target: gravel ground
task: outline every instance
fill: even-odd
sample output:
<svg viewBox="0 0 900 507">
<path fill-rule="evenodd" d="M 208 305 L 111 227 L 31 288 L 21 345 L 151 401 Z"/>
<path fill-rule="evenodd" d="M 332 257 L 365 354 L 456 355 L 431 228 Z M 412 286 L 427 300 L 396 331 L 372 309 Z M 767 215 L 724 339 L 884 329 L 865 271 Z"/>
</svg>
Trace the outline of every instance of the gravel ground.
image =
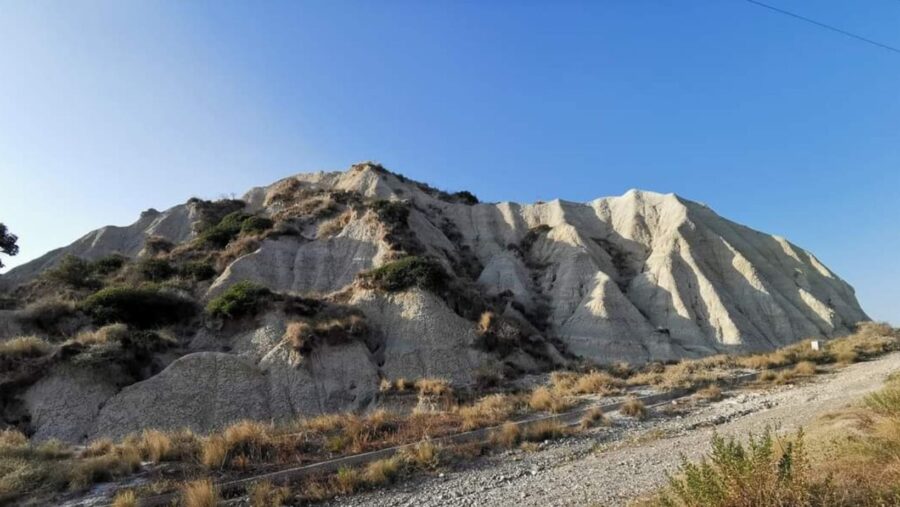
<svg viewBox="0 0 900 507">
<path fill-rule="evenodd" d="M 724 400 L 713 403 L 699 403 L 679 415 L 663 414 L 668 407 L 656 407 L 653 418 L 640 423 L 611 413 L 612 425 L 559 441 L 542 443 L 538 451 L 528 452 L 516 450 L 476 459 L 460 467 L 431 475 L 421 475 L 386 489 L 332 501 L 331 506 L 497 506 L 540 507 L 582 505 L 612 506 L 626 504 L 628 500 L 648 493 L 665 484 L 666 473 L 677 470 L 682 454 L 693 461 L 709 450 L 709 441 L 714 429 L 724 435 L 745 435 L 749 430 L 758 433 L 770 425 L 789 432 L 808 424 L 821 414 L 844 406 L 879 388 L 888 374 L 900 368 L 900 352 L 869 362 L 856 364 L 833 373 L 822 375 L 798 385 L 781 387 L 763 392 L 745 390 L 730 392 Z"/>
</svg>

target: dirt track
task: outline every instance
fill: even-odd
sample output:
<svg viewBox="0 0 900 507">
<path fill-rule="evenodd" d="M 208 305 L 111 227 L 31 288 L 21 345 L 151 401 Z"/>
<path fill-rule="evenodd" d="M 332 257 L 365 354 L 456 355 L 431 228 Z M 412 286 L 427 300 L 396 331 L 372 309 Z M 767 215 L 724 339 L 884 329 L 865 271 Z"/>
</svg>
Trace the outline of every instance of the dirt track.
<svg viewBox="0 0 900 507">
<path fill-rule="evenodd" d="M 480 505 L 528 507 L 542 507 L 570 505 L 621 505 L 664 484 L 667 473 L 676 470 L 682 453 L 690 459 L 698 459 L 708 450 L 710 437 L 714 429 L 724 435 L 744 435 L 749 431 L 760 432 L 768 426 L 778 426 L 783 431 L 791 431 L 808 424 L 820 415 L 851 403 L 880 387 L 889 373 L 900 369 L 900 352 L 869 362 L 855 364 L 831 374 L 822 375 L 797 386 L 787 386 L 764 392 L 736 391 L 722 401 L 697 407 L 683 416 L 658 416 L 641 423 L 613 415 L 613 425 L 559 442 L 543 444 L 538 452 L 513 451 L 476 460 L 466 468 L 439 475 L 419 477 L 388 489 L 333 501 L 331 505 L 364 506 L 473 506 Z"/>
</svg>

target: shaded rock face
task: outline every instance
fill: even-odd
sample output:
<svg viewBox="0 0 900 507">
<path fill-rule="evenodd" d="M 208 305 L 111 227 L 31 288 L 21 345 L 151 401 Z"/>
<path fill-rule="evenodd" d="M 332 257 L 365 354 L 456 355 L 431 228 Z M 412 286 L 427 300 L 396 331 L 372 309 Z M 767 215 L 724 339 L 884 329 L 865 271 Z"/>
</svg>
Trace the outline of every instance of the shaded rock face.
<svg viewBox="0 0 900 507">
<path fill-rule="evenodd" d="M 201 352 L 185 355 L 154 377 L 127 387 L 107 400 L 97 415 L 90 433 L 92 437 L 108 436 L 119 437 L 148 428 L 174 429 L 187 428 L 200 433 L 209 433 L 235 422 L 246 419 L 281 422 L 304 416 L 313 416 L 328 412 L 364 409 L 374 401 L 378 384 L 377 368 L 371 363 L 366 347 L 358 342 L 338 347 L 322 347 L 307 358 L 299 358 L 283 344 L 277 346 L 257 364 L 245 357 L 219 352 Z"/>
<path fill-rule="evenodd" d="M 104 373 L 88 369 L 69 366 L 56 369 L 52 374 L 42 379 L 28 389 L 24 396 L 25 406 L 31 416 L 31 423 L 35 431 L 31 439 L 38 441 L 53 439 L 70 442 L 81 442 L 93 433 L 94 421 L 106 401 L 117 392 L 118 388 Z"/>
<path fill-rule="evenodd" d="M 24 400 L 39 436 L 76 441 L 99 435 L 119 436 L 151 426 L 211 431 L 239 419 L 281 420 L 330 411 L 365 409 L 377 401 L 379 379 L 442 377 L 460 385 L 474 382 L 479 370 L 501 364 L 518 372 L 565 363 L 563 355 L 545 338 L 557 338 L 569 354 L 601 363 L 666 360 L 725 352 L 769 350 L 804 338 L 838 336 L 866 317 L 851 287 L 806 251 L 779 237 L 767 235 L 719 217 L 709 208 L 674 195 L 637 191 L 584 203 L 560 201 L 523 205 L 513 203 L 463 204 L 425 186 L 365 163 L 343 172 L 304 174 L 251 190 L 244 197 L 247 211 L 277 218 L 295 203 L 272 196 L 288 187 L 309 195 L 350 195 L 365 206 L 347 207 L 339 218 L 327 212 L 314 219 L 304 218 L 294 232 L 262 239 L 257 249 L 232 261 L 211 284 L 205 298 L 213 297 L 234 283 L 249 279 L 279 292 L 337 298 L 366 315 L 371 334 L 365 341 L 320 346 L 303 358 L 283 341 L 287 317 L 273 312 L 259 317 L 254 328 L 225 336 L 212 329 L 201 329 L 189 344 L 190 352 L 155 376 L 120 390 L 83 372 L 59 371 L 32 386 Z M 492 301 L 494 311 L 523 322 L 529 336 L 538 337 L 530 351 L 521 348 L 504 356 L 478 346 L 477 326 L 464 300 L 443 297 L 418 288 L 390 294 L 364 289 L 354 282 L 358 274 L 389 261 L 400 250 L 433 257 L 458 281 L 469 285 L 477 296 Z M 25 282 L 69 253 L 91 259 L 117 252 L 136 257 L 151 233 L 179 244 L 192 239 L 197 211 L 189 203 L 161 212 L 147 212 L 132 226 L 103 228 L 0 277 L 0 285 Z M 386 224 L 370 204 L 376 200 L 404 201 L 408 214 L 401 224 Z M 0 312 L 0 334 L 14 334 L 15 321 Z"/>
</svg>

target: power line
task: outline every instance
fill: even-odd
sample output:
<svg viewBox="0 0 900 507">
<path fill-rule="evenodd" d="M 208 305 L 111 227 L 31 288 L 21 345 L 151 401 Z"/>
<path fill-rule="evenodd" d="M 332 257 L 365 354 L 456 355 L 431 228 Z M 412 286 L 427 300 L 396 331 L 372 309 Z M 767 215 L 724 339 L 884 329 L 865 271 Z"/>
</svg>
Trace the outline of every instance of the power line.
<svg viewBox="0 0 900 507">
<path fill-rule="evenodd" d="M 900 49 L 884 44 L 878 42 L 850 32 L 824 23 L 819 22 L 792 12 L 781 9 L 761 2 L 756 0 L 745 0 L 748 2 L 755 5 L 769 9 L 778 13 L 786 15 L 806 22 L 841 34 L 878 47 L 900 54 Z"/>
</svg>

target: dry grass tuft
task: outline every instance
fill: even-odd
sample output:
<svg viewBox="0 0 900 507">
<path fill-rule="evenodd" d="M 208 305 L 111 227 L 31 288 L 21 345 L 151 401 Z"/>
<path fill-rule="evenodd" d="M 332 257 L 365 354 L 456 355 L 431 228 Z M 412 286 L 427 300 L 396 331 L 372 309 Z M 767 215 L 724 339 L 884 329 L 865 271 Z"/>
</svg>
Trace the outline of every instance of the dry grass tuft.
<svg viewBox="0 0 900 507">
<path fill-rule="evenodd" d="M 219 494 L 213 483 L 210 479 L 202 479 L 183 484 L 181 491 L 181 505 L 184 507 L 216 507 L 219 500 Z"/>
<path fill-rule="evenodd" d="M 695 396 L 700 399 L 710 401 L 717 401 L 721 399 L 723 395 L 721 388 L 716 385 L 712 384 L 695 392 Z"/>
<path fill-rule="evenodd" d="M 537 387 L 531 394 L 529 401 L 529 406 L 536 411 L 547 411 L 555 413 L 561 413 L 573 405 L 567 400 L 564 395 L 559 394 L 557 391 L 549 389 L 545 387 Z"/>
<path fill-rule="evenodd" d="M 584 414 L 584 415 L 580 421 L 579 426 L 580 429 L 585 430 L 600 425 L 607 426 L 609 422 L 601 407 L 594 407 Z"/>
<path fill-rule="evenodd" d="M 426 469 L 434 468 L 439 464 L 440 458 L 440 451 L 439 447 L 429 440 L 423 440 L 417 444 L 405 448 L 402 453 L 403 458 L 409 463 L 419 468 Z"/>
<path fill-rule="evenodd" d="M 73 489 L 81 489 L 97 482 L 112 480 L 132 473 L 140 468 L 141 459 L 139 450 L 135 446 L 122 445 L 115 448 L 113 452 L 99 456 L 82 459 L 74 462 L 69 472 L 69 486 Z"/>
<path fill-rule="evenodd" d="M 112 503 L 112 507 L 137 507 L 138 503 L 136 493 L 132 490 L 125 490 L 117 493 L 114 498 Z"/>
<path fill-rule="evenodd" d="M 172 450 L 172 442 L 168 435 L 158 430 L 144 430 L 141 436 L 141 440 L 140 447 L 142 455 L 150 462 L 157 463 L 169 458 Z"/>
<path fill-rule="evenodd" d="M 219 435 L 212 435 L 202 440 L 201 449 L 200 462 L 205 466 L 209 468 L 223 468 L 228 452 L 228 448 L 223 437 Z"/>
<path fill-rule="evenodd" d="M 507 448 L 511 448 L 521 441 L 521 431 L 518 425 L 513 422 L 508 421 L 497 429 L 491 432 L 489 440 L 492 445 Z"/>
<path fill-rule="evenodd" d="M 646 419 L 649 415 L 648 410 L 642 401 L 636 398 L 630 398 L 624 402 L 619 411 L 624 415 L 640 420 Z"/>
<path fill-rule="evenodd" d="M 317 231 L 317 238 L 329 238 L 340 234 L 352 218 L 353 214 L 351 210 L 346 210 L 338 216 L 324 222 L 320 225 Z"/>
<path fill-rule="evenodd" d="M 622 384 L 622 381 L 605 372 L 597 372 L 595 371 L 581 376 L 576 380 L 572 389 L 575 394 L 594 394 L 607 395 L 619 392 Z"/>
<path fill-rule="evenodd" d="M 47 354 L 52 350 L 52 346 L 42 339 L 36 336 L 25 336 L 11 339 L 0 343 L 0 361 L 5 360 L 16 360 L 43 356 Z"/>
<path fill-rule="evenodd" d="M 0 430 L 0 448 L 17 448 L 27 446 L 29 442 L 28 437 L 20 431 L 15 429 L 6 429 L 4 430 Z"/>
<path fill-rule="evenodd" d="M 396 457 L 392 457 L 371 462 L 367 465 L 363 474 L 366 483 L 370 485 L 380 485 L 387 484 L 393 481 L 399 473 L 402 463 L 400 458 Z"/>
<path fill-rule="evenodd" d="M 276 487 L 269 481 L 261 481 L 255 483 L 249 488 L 248 497 L 251 507 L 279 507 L 285 504 L 290 495 L 290 489 L 285 487 Z"/>
<path fill-rule="evenodd" d="M 803 377 L 806 376 L 811 376 L 815 375 L 818 371 L 816 366 L 814 362 L 808 361 L 801 361 L 794 366 L 793 371 L 794 375 Z"/>
<path fill-rule="evenodd" d="M 522 439 L 528 441 L 537 442 L 551 440 L 559 438 L 568 434 L 568 429 L 556 420 L 548 419 L 526 425 L 522 435 Z"/>
<path fill-rule="evenodd" d="M 498 394 L 494 394 L 483 397 L 474 404 L 458 408 L 458 412 L 462 419 L 461 430 L 466 431 L 482 427 L 495 425 L 506 420 L 517 411 L 519 404 L 519 398 L 511 395 Z"/>
</svg>

